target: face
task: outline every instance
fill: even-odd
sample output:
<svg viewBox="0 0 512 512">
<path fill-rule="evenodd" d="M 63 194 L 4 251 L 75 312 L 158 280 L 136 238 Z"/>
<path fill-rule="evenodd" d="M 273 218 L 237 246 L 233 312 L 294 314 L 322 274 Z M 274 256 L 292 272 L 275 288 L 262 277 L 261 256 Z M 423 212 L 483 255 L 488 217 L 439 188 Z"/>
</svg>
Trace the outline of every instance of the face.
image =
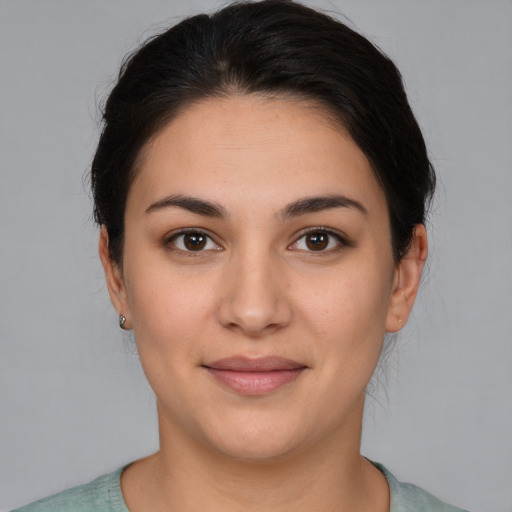
<svg viewBox="0 0 512 512">
<path fill-rule="evenodd" d="M 358 442 L 365 389 L 377 364 L 385 332 L 398 330 L 411 308 L 427 246 L 413 242 L 411 255 L 397 265 L 393 261 L 386 199 L 365 156 L 347 134 L 332 125 L 315 105 L 288 99 L 264 99 L 248 96 L 206 100 L 189 107 L 161 131 L 144 150 L 138 174 L 128 194 L 125 216 L 126 235 L 122 270 L 108 259 L 107 238 L 104 230 L 99 245 L 114 306 L 134 330 L 142 365 L 157 398 L 162 436 L 178 438 L 236 458 L 255 459 L 276 457 L 310 448 L 321 440 Z"/>
</svg>

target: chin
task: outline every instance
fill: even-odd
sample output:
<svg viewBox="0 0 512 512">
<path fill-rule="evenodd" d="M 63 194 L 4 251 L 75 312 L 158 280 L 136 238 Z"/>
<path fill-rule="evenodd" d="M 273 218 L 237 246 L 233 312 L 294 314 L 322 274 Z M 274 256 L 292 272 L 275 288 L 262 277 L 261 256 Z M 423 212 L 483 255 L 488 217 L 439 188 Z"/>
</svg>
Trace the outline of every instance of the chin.
<svg viewBox="0 0 512 512">
<path fill-rule="evenodd" d="M 263 439 L 259 438 L 255 440 L 252 437 L 244 441 L 236 442 L 230 441 L 216 446 L 218 452 L 224 456 L 237 461 L 249 463 L 264 463 L 286 458 L 294 452 L 296 447 L 293 443 L 285 441 L 281 442 L 275 439 Z"/>
<path fill-rule="evenodd" d="M 205 432 L 206 442 L 220 454 L 235 460 L 251 462 L 262 462 L 284 458 L 296 451 L 300 445 L 305 443 L 303 436 L 290 421 L 262 421 L 261 417 L 252 421 L 235 424 L 228 426 L 224 423 L 216 432 Z"/>
</svg>

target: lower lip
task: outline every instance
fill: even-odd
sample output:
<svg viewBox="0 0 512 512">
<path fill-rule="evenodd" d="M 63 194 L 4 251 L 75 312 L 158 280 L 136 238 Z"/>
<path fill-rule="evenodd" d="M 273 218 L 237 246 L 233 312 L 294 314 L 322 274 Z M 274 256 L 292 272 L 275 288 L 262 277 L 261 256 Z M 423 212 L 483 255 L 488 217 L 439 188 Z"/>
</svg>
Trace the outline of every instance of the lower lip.
<svg viewBox="0 0 512 512">
<path fill-rule="evenodd" d="M 210 373 L 221 383 L 241 394 L 254 396 L 267 394 L 278 389 L 287 384 L 296 380 L 305 368 L 278 370 L 259 372 L 244 372 L 238 371 L 222 370 L 211 368 L 207 368 Z"/>
</svg>

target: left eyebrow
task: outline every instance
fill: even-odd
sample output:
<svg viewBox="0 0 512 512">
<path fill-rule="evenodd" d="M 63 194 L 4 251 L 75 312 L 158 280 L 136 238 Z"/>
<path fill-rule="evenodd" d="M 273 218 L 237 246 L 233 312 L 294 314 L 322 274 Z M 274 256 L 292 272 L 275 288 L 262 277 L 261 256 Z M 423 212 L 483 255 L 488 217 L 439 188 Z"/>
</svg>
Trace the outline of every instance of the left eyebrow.
<svg viewBox="0 0 512 512">
<path fill-rule="evenodd" d="M 355 209 L 366 216 L 368 215 L 368 210 L 358 201 L 342 195 L 328 195 L 326 196 L 321 196 L 307 197 L 291 203 L 284 208 L 281 213 L 281 217 L 284 219 L 290 218 L 335 208 L 348 208 Z"/>
</svg>

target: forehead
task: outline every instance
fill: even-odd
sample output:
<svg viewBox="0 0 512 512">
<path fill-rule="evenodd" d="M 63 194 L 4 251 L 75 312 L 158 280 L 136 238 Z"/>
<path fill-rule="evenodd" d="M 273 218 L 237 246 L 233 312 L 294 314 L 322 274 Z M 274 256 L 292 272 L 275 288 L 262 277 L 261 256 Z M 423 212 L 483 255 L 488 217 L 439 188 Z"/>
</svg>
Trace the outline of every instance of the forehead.
<svg viewBox="0 0 512 512">
<path fill-rule="evenodd" d="M 384 195 L 374 176 L 368 159 L 344 129 L 334 124 L 321 106 L 310 101 L 287 98 L 264 98 L 252 95 L 204 100 L 190 105 L 154 136 L 143 151 L 138 168 L 138 173 L 129 193 L 127 207 L 136 200 L 142 206 L 168 194 L 192 194 L 241 206 L 250 204 L 271 205 L 292 201 L 301 196 L 322 195 L 336 193 L 357 197 L 368 204 L 368 210 L 386 208 Z"/>
</svg>

